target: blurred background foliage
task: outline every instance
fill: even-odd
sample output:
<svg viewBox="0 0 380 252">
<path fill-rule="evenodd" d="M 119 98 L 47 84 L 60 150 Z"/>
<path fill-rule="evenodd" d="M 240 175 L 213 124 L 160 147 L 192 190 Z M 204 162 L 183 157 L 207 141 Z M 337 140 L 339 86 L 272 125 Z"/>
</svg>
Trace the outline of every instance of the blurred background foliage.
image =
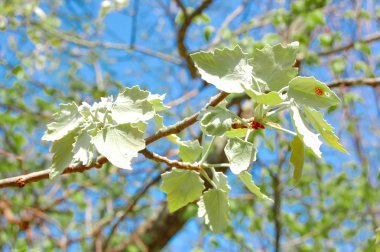
<svg viewBox="0 0 380 252">
<path fill-rule="evenodd" d="M 101 169 L 63 176 L 56 182 L 46 180 L 27 185 L 23 188 L 9 188 L 0 190 L 0 250 L 7 251 L 287 251 L 376 251 L 380 245 L 380 187 L 379 183 L 380 153 L 380 81 L 379 77 L 380 49 L 380 2 L 376 0 L 267 0 L 263 1 L 189 0 L 107 0 L 101 1 L 79 0 L 0 0 L 0 175 L 2 179 L 48 168 L 50 164 L 49 146 L 39 140 L 59 103 L 84 101 L 91 102 L 109 94 L 115 94 L 126 86 L 140 85 L 154 93 L 167 93 L 165 102 L 173 107 L 165 113 L 165 123 L 170 124 L 198 111 L 216 92 L 215 88 L 201 81 L 188 55 L 192 52 L 239 44 L 246 52 L 271 44 L 299 41 L 302 48 L 296 64 L 300 69 L 300 75 L 312 75 L 332 86 L 342 99 L 342 104 L 327 110 L 329 120 L 342 140 L 350 155 L 339 153 L 328 147 L 322 148 L 324 160 L 308 155 L 302 180 L 296 185 L 291 181 L 292 168 L 289 164 L 289 138 L 285 135 L 266 132 L 264 141 L 260 143 L 258 158 L 252 169 L 253 179 L 276 202 L 270 203 L 258 200 L 232 180 L 231 226 L 225 233 L 216 235 L 209 232 L 196 216 L 196 208 L 191 205 L 173 214 L 168 214 L 164 194 L 158 190 L 160 173 L 167 167 L 139 158 L 134 161 L 134 171 L 120 170 L 108 164 Z M 177 148 L 164 140 L 151 145 L 154 151 L 176 159 Z M 244 97 L 235 97 L 229 104 L 233 110 L 244 116 L 253 112 Z M 200 127 L 194 126 L 181 133 L 183 138 L 198 138 Z M 223 160 L 221 140 L 213 155 L 214 160 Z M 288 115 L 284 113 L 277 121 L 289 127 Z"/>
</svg>

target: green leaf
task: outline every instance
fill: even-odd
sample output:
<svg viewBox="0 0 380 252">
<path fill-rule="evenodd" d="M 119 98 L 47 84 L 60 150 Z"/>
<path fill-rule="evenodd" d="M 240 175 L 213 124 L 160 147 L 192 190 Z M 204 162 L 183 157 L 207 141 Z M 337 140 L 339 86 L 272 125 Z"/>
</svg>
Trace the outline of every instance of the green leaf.
<svg viewBox="0 0 380 252">
<path fill-rule="evenodd" d="M 341 101 L 332 90 L 324 83 L 317 80 L 313 77 L 302 77 L 298 76 L 290 81 L 289 85 L 289 89 L 288 96 L 294 99 L 297 103 L 314 107 L 319 108 L 326 108 L 337 104 Z"/>
<path fill-rule="evenodd" d="M 139 151 L 145 148 L 144 133 L 128 124 L 123 124 L 121 125 L 103 128 L 94 138 L 94 142 L 95 146 L 100 154 L 104 155 L 112 164 L 118 167 L 127 169 L 131 169 L 130 165 L 131 159 L 138 156 L 138 151 Z"/>
<path fill-rule="evenodd" d="M 251 83 L 252 69 L 247 60 L 247 54 L 244 53 L 239 46 L 236 46 L 232 49 L 225 48 L 221 50 L 216 48 L 214 52 L 198 52 L 190 55 L 194 62 L 203 80 L 216 86 L 219 90 L 231 93 L 243 93 L 244 91 L 240 84 L 248 85 Z"/>
<path fill-rule="evenodd" d="M 226 132 L 225 135 L 226 137 L 231 138 L 239 137 L 243 137 L 247 134 L 247 130 L 249 129 L 245 128 L 240 128 L 242 129 L 238 128 L 240 129 L 232 129 Z"/>
<path fill-rule="evenodd" d="M 318 134 L 315 134 L 309 130 L 300 114 L 299 109 L 295 106 L 290 106 L 291 112 L 291 116 L 294 127 L 296 130 L 298 135 L 302 141 L 306 146 L 310 148 L 317 157 L 321 158 L 321 153 L 320 149 L 319 149 L 322 143 L 318 138 Z"/>
<path fill-rule="evenodd" d="M 274 106 L 279 104 L 283 102 L 284 101 L 281 97 L 279 93 L 274 91 L 270 91 L 269 93 L 261 93 L 251 88 L 247 89 L 248 88 L 243 87 L 248 96 L 249 96 L 254 99 L 255 99 L 256 102 L 260 104 L 270 105 Z"/>
<path fill-rule="evenodd" d="M 211 189 L 204 193 L 201 199 L 198 203 L 199 208 L 198 211 L 198 217 L 205 217 L 205 222 L 210 228 L 213 232 L 218 233 L 224 230 L 229 224 L 229 206 L 228 197 L 227 193 L 222 190 L 218 189 Z"/>
<path fill-rule="evenodd" d="M 242 120 L 240 118 L 230 111 L 224 108 L 218 107 L 210 107 L 199 115 L 200 122 L 202 129 L 202 131 L 208 135 L 215 136 L 221 136 L 227 131 L 231 129 L 231 124 L 234 119 L 238 120 Z"/>
<path fill-rule="evenodd" d="M 163 117 L 158 114 L 155 114 L 154 119 L 158 129 L 164 128 Z M 176 144 L 180 145 L 181 141 L 181 140 L 177 135 L 173 134 L 166 136 L 167 139 L 172 142 Z"/>
<path fill-rule="evenodd" d="M 54 122 L 47 125 L 48 130 L 45 133 L 42 138 L 42 140 L 47 141 L 52 141 L 59 140 L 70 132 L 78 128 L 83 120 L 82 116 L 78 111 L 77 105 L 74 102 L 66 104 L 61 104 L 58 112 L 54 114 Z"/>
<path fill-rule="evenodd" d="M 257 186 L 255 184 L 252 179 L 252 176 L 249 172 L 245 171 L 244 171 L 240 173 L 239 172 L 238 176 L 245 186 L 254 194 L 261 199 L 272 201 L 274 201 L 260 191 L 262 190 Z"/>
<path fill-rule="evenodd" d="M 54 179 L 55 177 L 63 172 L 63 170 L 71 165 L 73 158 L 74 155 L 72 151 L 73 149 L 73 144 L 74 144 L 77 133 L 76 131 L 73 131 L 58 140 L 54 141 L 50 150 L 51 153 L 53 153 L 52 163 L 50 168 L 50 172 L 49 175 L 50 179 Z"/>
<path fill-rule="evenodd" d="M 166 95 L 165 94 L 163 95 L 153 94 L 149 94 L 148 98 L 147 99 L 151 104 L 156 112 L 163 111 L 163 110 L 167 110 L 169 107 L 163 104 L 163 101 Z"/>
<path fill-rule="evenodd" d="M 149 101 L 150 92 L 141 90 L 138 86 L 135 86 L 131 88 L 126 88 L 123 92 L 119 94 L 112 109 L 112 116 L 113 120 L 119 124 L 128 123 L 134 123 L 142 121 L 146 121 L 154 117 L 155 113 L 154 106 L 153 104 L 157 102 L 157 99 L 153 97 L 153 100 Z M 157 106 L 157 104 L 154 105 Z"/>
<path fill-rule="evenodd" d="M 293 67 L 298 52 L 299 42 L 294 42 L 284 46 L 278 44 L 274 46 L 267 46 L 262 49 L 256 49 L 253 53 L 253 58 L 249 60 L 249 64 L 253 67 L 254 76 L 259 79 L 268 86 L 270 90 L 277 91 L 288 85 L 289 81 L 297 75 L 298 69 Z"/>
<path fill-rule="evenodd" d="M 89 165 L 92 161 L 94 156 L 93 149 L 92 138 L 85 129 L 75 138 L 75 142 L 73 146 L 73 160 L 76 161 L 81 162 L 81 164 L 85 165 Z"/>
<path fill-rule="evenodd" d="M 300 138 L 296 135 L 290 145 L 291 147 L 291 151 L 290 162 L 292 163 L 294 167 L 293 178 L 296 184 L 302 176 L 302 172 L 304 163 L 304 145 Z"/>
<path fill-rule="evenodd" d="M 239 138 L 232 138 L 230 139 L 229 139 L 226 145 L 224 150 L 227 157 L 230 163 L 230 166 L 231 170 L 234 174 L 238 174 L 243 171 L 247 170 L 250 166 L 252 162 L 256 160 L 256 155 L 257 151 L 254 145 L 255 144 L 249 143 L 251 142 L 246 142 Z"/>
<path fill-rule="evenodd" d="M 200 145 L 198 140 L 193 140 L 195 141 L 183 141 L 180 143 L 179 150 L 179 156 L 184 162 L 188 162 L 192 163 L 195 162 L 202 153 L 202 149 L 203 149 Z"/>
<path fill-rule="evenodd" d="M 170 212 L 173 212 L 187 205 L 187 204 L 196 200 L 202 195 L 202 192 L 205 188 L 202 180 L 197 172 L 193 171 L 182 170 L 172 169 L 174 170 L 165 173 L 161 175 L 163 181 L 160 189 L 167 194 L 168 207 Z"/>
<path fill-rule="evenodd" d="M 339 138 L 335 135 L 333 131 L 334 129 L 328 122 L 324 120 L 323 116 L 323 112 L 320 112 L 313 109 L 305 106 L 303 110 L 309 120 L 311 124 L 321 135 L 325 140 L 330 145 L 338 150 L 348 154 L 348 153 L 344 148 L 339 142 Z"/>
<path fill-rule="evenodd" d="M 212 179 L 215 184 L 217 189 L 223 190 L 224 192 L 229 193 L 229 192 L 231 188 L 228 183 L 227 178 L 227 176 L 222 172 L 215 172 L 213 173 L 213 177 Z"/>
</svg>

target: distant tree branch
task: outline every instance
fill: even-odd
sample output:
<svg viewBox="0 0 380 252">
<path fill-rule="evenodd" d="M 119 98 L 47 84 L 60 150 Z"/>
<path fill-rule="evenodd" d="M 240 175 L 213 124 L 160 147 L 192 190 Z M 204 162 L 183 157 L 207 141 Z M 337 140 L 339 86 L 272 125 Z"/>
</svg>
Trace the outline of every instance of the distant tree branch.
<svg viewBox="0 0 380 252">
<path fill-rule="evenodd" d="M 187 48 L 185 44 L 185 40 L 186 34 L 194 18 L 201 14 L 212 2 L 212 0 L 204 0 L 201 5 L 190 14 L 184 16 L 184 20 L 178 31 L 177 36 L 177 42 L 178 52 L 181 57 L 185 60 L 186 64 L 187 67 L 192 78 L 195 78 L 197 75 L 197 71 L 190 56 Z M 182 3 L 179 0 L 175 2 L 179 5 L 181 9 L 185 8 Z"/>
</svg>

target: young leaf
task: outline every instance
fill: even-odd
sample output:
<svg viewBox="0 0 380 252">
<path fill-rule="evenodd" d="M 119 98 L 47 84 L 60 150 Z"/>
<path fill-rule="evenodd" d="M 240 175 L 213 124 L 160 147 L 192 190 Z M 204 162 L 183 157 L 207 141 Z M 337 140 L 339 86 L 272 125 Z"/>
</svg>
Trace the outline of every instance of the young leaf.
<svg viewBox="0 0 380 252">
<path fill-rule="evenodd" d="M 154 120 L 158 129 L 160 129 L 164 127 L 163 118 L 161 115 L 155 113 Z M 172 134 L 166 137 L 169 141 L 170 141 L 176 144 L 180 145 L 181 141 L 181 140 L 176 134 Z"/>
<path fill-rule="evenodd" d="M 319 149 L 322 143 L 318 138 L 318 134 L 315 134 L 308 129 L 303 120 L 297 107 L 295 106 L 290 106 L 291 112 L 292 121 L 298 135 L 305 145 L 311 149 L 317 157 L 321 158 L 321 153 L 320 149 Z"/>
<path fill-rule="evenodd" d="M 231 93 L 243 93 L 244 91 L 240 84 L 244 84 L 246 85 L 251 83 L 252 67 L 248 63 L 247 56 L 238 45 L 232 49 L 224 48 L 223 50 L 217 49 L 213 52 L 198 52 L 190 55 L 194 62 L 198 70 L 201 75 L 202 79 L 216 86 L 219 90 Z"/>
<path fill-rule="evenodd" d="M 198 140 L 193 140 L 195 141 L 183 141 L 180 143 L 179 150 L 179 156 L 184 162 L 188 162 L 192 163 L 196 161 L 199 156 L 200 156 L 202 152 L 202 148 L 200 145 Z"/>
<path fill-rule="evenodd" d="M 113 120 L 119 124 L 128 123 L 134 123 L 148 120 L 154 117 L 155 113 L 154 107 L 148 99 L 150 92 L 141 90 L 138 86 L 133 86 L 135 87 L 125 89 L 124 92 L 120 93 L 117 98 L 112 109 L 112 116 Z"/>
<path fill-rule="evenodd" d="M 274 46 L 267 46 L 262 49 L 256 49 L 253 54 L 253 58 L 249 60 L 249 64 L 253 67 L 254 76 L 259 79 L 266 84 L 267 84 L 270 90 L 277 91 L 288 85 L 289 81 L 297 75 L 298 69 L 293 67 L 298 52 L 299 42 L 294 42 L 284 46 L 278 44 Z"/>
<path fill-rule="evenodd" d="M 77 105 L 74 102 L 66 104 L 61 104 L 58 112 L 54 114 L 54 122 L 47 125 L 48 130 L 47 130 L 41 140 L 48 141 L 52 141 L 59 140 L 70 132 L 74 130 L 79 127 L 83 119 L 81 115 L 78 111 Z"/>
<path fill-rule="evenodd" d="M 339 138 L 335 135 L 333 131 L 334 129 L 328 122 L 324 120 L 323 116 L 323 112 L 320 112 L 313 109 L 309 107 L 305 106 L 304 111 L 307 117 L 312 125 L 321 135 L 325 140 L 330 145 L 338 150 L 348 154 L 348 153 L 344 148 L 339 142 Z"/>
<path fill-rule="evenodd" d="M 244 88 L 247 95 L 254 99 L 255 99 L 256 102 L 261 104 L 270 105 L 274 106 L 279 104 L 283 102 L 283 100 L 278 92 L 272 91 L 271 91 L 268 93 L 261 93 L 251 88 L 247 88 L 243 87 Z"/>
<path fill-rule="evenodd" d="M 131 159 L 138 156 L 138 151 L 139 151 L 145 148 L 144 133 L 128 124 L 123 124 L 117 126 L 107 127 L 98 132 L 94 139 L 94 143 L 99 153 L 103 155 L 114 165 L 118 167 L 127 169 L 131 169 L 130 164 Z"/>
<path fill-rule="evenodd" d="M 298 76 L 290 81 L 289 86 L 288 97 L 293 98 L 297 103 L 313 107 L 320 108 L 326 108 L 337 104 L 341 101 L 332 90 L 324 83 L 317 80 L 313 77 L 302 77 Z"/>
<path fill-rule="evenodd" d="M 208 135 L 215 136 L 219 136 L 223 135 L 226 131 L 230 130 L 232 122 L 234 119 L 239 120 L 240 118 L 230 111 L 224 108 L 218 107 L 210 107 L 199 115 L 202 131 Z"/>
<path fill-rule="evenodd" d="M 169 107 L 163 104 L 163 101 L 165 97 L 165 93 L 164 95 L 153 94 L 149 94 L 148 98 L 147 99 L 153 106 L 154 110 L 157 112 L 165 110 L 169 108 Z"/>
<path fill-rule="evenodd" d="M 74 154 L 72 153 L 73 147 L 73 143 L 74 143 L 77 132 L 73 131 L 58 140 L 54 141 L 50 150 L 51 153 L 53 153 L 52 163 L 50 168 L 50 172 L 49 175 L 50 179 L 53 179 L 58 175 L 62 173 L 64 169 L 68 167 L 72 163 L 73 157 Z"/>
<path fill-rule="evenodd" d="M 163 180 L 162 184 L 160 188 L 163 191 L 167 194 L 168 207 L 170 212 L 173 212 L 188 204 L 189 203 L 194 201 L 199 198 L 202 194 L 202 192 L 205 188 L 203 182 L 198 173 L 194 171 L 190 171 L 173 169 L 173 170 L 165 173 L 161 175 Z"/>
<path fill-rule="evenodd" d="M 198 211 L 198 217 L 205 217 L 205 222 L 210 228 L 213 232 L 217 233 L 223 231 L 229 224 L 229 206 L 228 197 L 227 193 L 222 190 L 218 189 L 211 189 L 204 193 L 201 199 L 198 203 L 199 208 Z"/>
<path fill-rule="evenodd" d="M 252 162 L 256 160 L 256 155 L 257 151 L 254 145 L 255 144 L 249 143 L 251 142 L 246 142 L 239 138 L 233 138 L 229 139 L 225 147 L 225 153 L 229 161 L 231 166 L 230 165 L 231 170 L 234 174 L 238 174 L 243 171 L 247 170 Z"/>
<path fill-rule="evenodd" d="M 260 188 L 255 185 L 252 179 L 252 175 L 248 172 L 246 171 L 244 171 L 240 173 L 239 172 L 238 176 L 245 186 L 254 194 L 261 199 L 272 201 L 274 201 L 261 192 Z"/>
<path fill-rule="evenodd" d="M 304 145 L 300 138 L 296 135 L 290 145 L 291 147 L 291 151 L 290 162 L 292 163 L 294 167 L 293 178 L 296 184 L 302 176 L 302 172 L 304 163 Z"/>
</svg>

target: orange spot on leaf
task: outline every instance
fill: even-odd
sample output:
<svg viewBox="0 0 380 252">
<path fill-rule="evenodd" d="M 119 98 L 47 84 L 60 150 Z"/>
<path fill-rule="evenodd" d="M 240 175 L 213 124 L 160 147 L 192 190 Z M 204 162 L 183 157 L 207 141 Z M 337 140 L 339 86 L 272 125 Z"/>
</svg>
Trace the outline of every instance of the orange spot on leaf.
<svg viewBox="0 0 380 252">
<path fill-rule="evenodd" d="M 324 90 L 323 89 L 319 87 L 315 87 L 314 90 L 315 94 L 319 96 L 325 95 L 324 94 Z"/>
</svg>

